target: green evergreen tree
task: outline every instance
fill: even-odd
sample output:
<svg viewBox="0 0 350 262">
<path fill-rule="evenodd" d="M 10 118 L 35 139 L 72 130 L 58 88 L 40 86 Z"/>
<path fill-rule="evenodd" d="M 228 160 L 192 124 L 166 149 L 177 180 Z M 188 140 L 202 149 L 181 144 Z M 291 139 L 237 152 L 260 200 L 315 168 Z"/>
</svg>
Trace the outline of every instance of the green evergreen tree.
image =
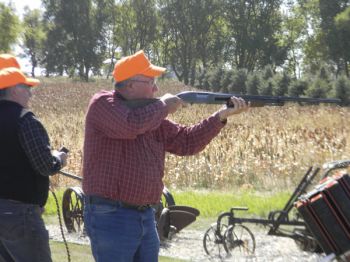
<svg viewBox="0 0 350 262">
<path fill-rule="evenodd" d="M 272 93 L 276 96 L 283 96 L 287 94 L 288 93 L 288 89 L 291 81 L 291 77 L 289 76 L 287 72 L 284 72 L 280 75 L 276 75 L 276 80 L 275 78 L 276 83 L 275 88 Z"/>
<path fill-rule="evenodd" d="M 341 75 L 336 81 L 335 84 L 335 94 L 336 98 L 338 98 L 342 100 L 342 104 L 345 105 L 350 105 L 350 81 L 345 75 Z"/>
<path fill-rule="evenodd" d="M 232 70 L 225 70 L 221 81 L 221 86 L 220 91 L 223 92 L 227 93 L 231 91 L 229 91 L 229 86 L 232 84 L 234 71 Z"/>
<path fill-rule="evenodd" d="M 319 98 L 326 98 L 329 96 L 331 89 L 331 87 L 329 83 L 328 83 L 324 80 L 320 78 L 317 78 L 309 87 L 305 92 L 308 97 Z"/>
<path fill-rule="evenodd" d="M 247 85 L 247 93 L 251 95 L 258 95 L 262 85 L 262 81 L 261 77 L 259 73 L 253 73 L 248 76 Z"/>
<path fill-rule="evenodd" d="M 308 82 L 304 80 L 295 79 L 297 80 L 293 80 L 290 84 L 290 87 L 288 91 L 288 95 L 291 96 L 297 96 L 297 97 L 305 95 L 305 92 L 308 88 Z"/>
<path fill-rule="evenodd" d="M 248 73 L 246 69 L 238 69 L 233 72 L 232 81 L 232 83 L 228 86 L 228 90 L 230 93 L 243 94 L 247 93 L 247 85 Z"/>
</svg>

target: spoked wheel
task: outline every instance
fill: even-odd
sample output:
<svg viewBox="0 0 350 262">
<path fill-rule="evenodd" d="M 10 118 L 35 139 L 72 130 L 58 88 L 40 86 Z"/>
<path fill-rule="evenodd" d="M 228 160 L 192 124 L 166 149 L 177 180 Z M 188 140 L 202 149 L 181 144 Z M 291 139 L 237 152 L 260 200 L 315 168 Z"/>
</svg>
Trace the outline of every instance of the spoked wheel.
<svg viewBox="0 0 350 262">
<path fill-rule="evenodd" d="M 227 253 L 231 254 L 233 256 L 251 255 L 254 254 L 256 245 L 255 240 L 255 238 L 253 234 L 246 226 L 238 224 L 234 225 L 230 225 L 227 229 L 224 234 L 224 247 Z"/>
<path fill-rule="evenodd" d="M 224 235 L 223 235 L 227 228 L 227 225 L 223 224 L 220 225 L 220 232 L 217 232 L 217 224 L 213 224 L 206 232 L 203 239 L 203 246 L 206 253 L 208 255 L 212 257 L 218 258 L 222 258 L 226 257 L 226 252 L 223 245 L 224 243 Z"/>
<path fill-rule="evenodd" d="M 80 187 L 71 187 L 65 190 L 63 195 L 62 206 L 62 211 L 65 224 L 67 229 L 69 233 L 74 232 L 82 232 L 83 228 L 83 220 L 84 198 L 84 193 Z"/>
</svg>

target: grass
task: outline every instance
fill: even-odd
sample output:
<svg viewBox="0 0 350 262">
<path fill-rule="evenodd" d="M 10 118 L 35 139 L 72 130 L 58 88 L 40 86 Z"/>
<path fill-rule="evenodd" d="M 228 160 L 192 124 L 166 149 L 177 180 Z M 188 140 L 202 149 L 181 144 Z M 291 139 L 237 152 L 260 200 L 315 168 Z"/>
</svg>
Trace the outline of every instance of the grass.
<svg viewBox="0 0 350 262">
<path fill-rule="evenodd" d="M 70 254 L 71 260 L 73 262 L 94 262 L 94 260 L 91 251 L 90 246 L 74 244 L 69 243 L 68 246 Z M 51 249 L 53 262 L 59 262 L 68 261 L 68 259 L 65 246 L 63 243 L 54 241 L 50 241 L 50 247 Z M 180 262 L 185 260 L 174 259 L 168 257 L 164 257 L 160 256 L 159 259 L 160 262 Z"/>
<path fill-rule="evenodd" d="M 210 218 L 218 216 L 219 213 L 229 211 L 231 207 L 247 207 L 250 209 L 244 212 L 245 215 L 263 217 L 267 217 L 270 211 L 282 209 L 290 196 L 290 192 L 281 192 L 270 195 L 262 195 L 256 192 L 231 192 L 209 191 L 178 191 L 180 192 L 172 191 L 177 205 L 186 205 L 194 207 L 200 210 L 200 216 L 204 218 Z"/>
<path fill-rule="evenodd" d="M 200 216 L 204 218 L 209 218 L 216 217 L 221 212 L 226 211 L 235 206 L 247 207 L 250 209 L 245 213 L 249 215 L 254 215 L 262 217 L 266 217 L 269 211 L 274 210 L 282 209 L 289 198 L 292 192 L 277 192 L 268 194 L 251 191 L 241 191 L 231 192 L 208 190 L 190 190 L 184 191 L 170 190 L 174 198 L 177 205 L 185 205 L 194 207 L 201 211 L 201 215 Z M 50 216 L 55 215 L 57 212 L 56 204 L 51 192 L 48 201 L 45 207 L 45 215 Z M 64 189 L 55 191 L 61 210 L 62 206 L 62 198 Z"/>
</svg>

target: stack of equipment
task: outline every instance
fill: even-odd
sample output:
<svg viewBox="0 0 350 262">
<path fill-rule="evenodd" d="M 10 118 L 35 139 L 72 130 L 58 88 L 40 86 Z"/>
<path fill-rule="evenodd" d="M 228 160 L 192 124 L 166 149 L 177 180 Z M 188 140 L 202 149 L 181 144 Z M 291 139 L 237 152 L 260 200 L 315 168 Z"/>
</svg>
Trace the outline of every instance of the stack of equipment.
<svg viewBox="0 0 350 262">
<path fill-rule="evenodd" d="M 295 202 L 295 206 L 303 218 L 307 226 L 321 247 L 327 255 L 332 253 L 338 256 L 345 253 L 350 250 L 350 176 L 346 174 L 341 174 L 330 177 L 327 177 L 320 182 L 312 191 L 299 197 L 298 201 Z"/>
</svg>

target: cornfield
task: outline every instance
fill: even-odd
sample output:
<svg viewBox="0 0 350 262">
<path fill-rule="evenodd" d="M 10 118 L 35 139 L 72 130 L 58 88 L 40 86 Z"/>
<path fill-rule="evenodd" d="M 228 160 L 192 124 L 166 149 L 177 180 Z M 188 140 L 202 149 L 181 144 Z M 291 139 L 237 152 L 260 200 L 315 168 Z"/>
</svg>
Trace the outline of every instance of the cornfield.
<svg viewBox="0 0 350 262">
<path fill-rule="evenodd" d="M 315 105 L 311 106 L 300 106 L 296 104 L 289 104 L 282 107 L 269 107 L 251 108 L 249 112 L 232 117 L 222 131 L 206 148 L 203 152 L 194 156 L 180 157 L 168 154 L 166 158 L 166 167 L 164 181 L 167 186 L 180 189 L 189 187 L 196 188 L 213 188 L 220 189 L 245 188 L 259 190 L 289 189 L 294 187 L 309 166 L 320 166 L 326 162 L 350 158 L 350 149 L 348 143 L 350 132 L 349 121 L 350 109 L 336 106 Z M 64 145 L 70 150 L 68 165 L 64 170 L 77 175 L 81 175 L 82 161 L 82 152 L 84 136 L 84 122 L 87 105 L 92 95 L 99 90 L 112 88 L 111 81 L 103 80 L 87 83 L 75 82 L 56 78 L 54 79 L 42 79 L 42 84 L 33 90 L 32 107 L 33 111 L 45 126 L 50 136 L 52 147 L 57 149 Z M 211 105 L 190 105 L 168 117 L 177 122 L 187 125 L 194 124 L 215 112 L 221 106 Z M 159 95 L 194 89 L 174 81 L 166 80 L 159 83 L 160 90 Z M 61 176 L 55 176 L 53 180 L 54 186 L 65 186 L 77 183 Z"/>
</svg>

